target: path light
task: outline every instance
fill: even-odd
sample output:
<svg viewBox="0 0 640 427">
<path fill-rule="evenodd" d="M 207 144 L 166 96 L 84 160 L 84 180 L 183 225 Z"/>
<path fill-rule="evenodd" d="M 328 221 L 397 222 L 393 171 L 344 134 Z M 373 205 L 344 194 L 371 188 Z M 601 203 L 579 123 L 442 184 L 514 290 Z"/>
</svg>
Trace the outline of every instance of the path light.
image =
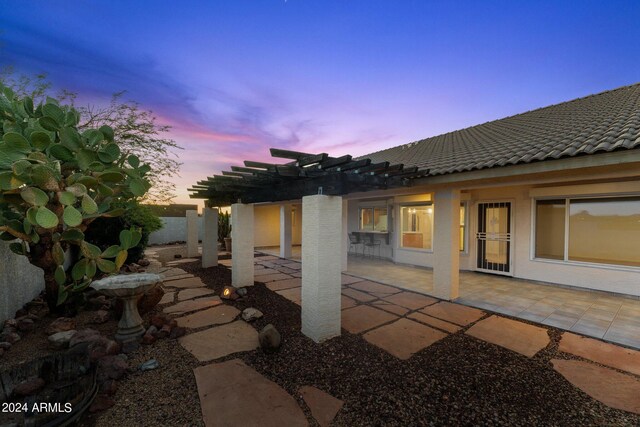
<svg viewBox="0 0 640 427">
<path fill-rule="evenodd" d="M 222 299 L 233 300 L 237 299 L 239 296 L 237 293 L 237 289 L 231 286 L 225 286 L 222 292 L 221 297 Z"/>
</svg>

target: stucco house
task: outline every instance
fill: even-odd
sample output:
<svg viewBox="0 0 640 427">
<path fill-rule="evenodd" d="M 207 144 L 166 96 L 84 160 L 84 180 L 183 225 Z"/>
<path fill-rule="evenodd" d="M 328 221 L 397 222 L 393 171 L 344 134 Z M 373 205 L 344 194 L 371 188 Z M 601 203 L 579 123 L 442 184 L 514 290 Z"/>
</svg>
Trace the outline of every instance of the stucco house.
<svg viewBox="0 0 640 427">
<path fill-rule="evenodd" d="M 348 269 L 348 251 L 387 259 L 391 262 L 433 268 L 433 287 L 425 292 L 450 301 L 458 297 L 459 271 L 473 271 L 640 297 L 640 84 L 635 84 L 353 158 L 272 150 L 274 157 L 290 159 L 283 165 L 246 161 L 245 165 L 202 181 L 192 188 L 192 197 L 208 199 L 208 206 L 232 205 L 234 250 L 234 284 L 253 283 L 252 254 L 255 247 L 279 246 L 282 257 L 291 256 L 291 246 L 302 244 L 303 282 L 303 329 L 306 309 L 308 316 L 337 315 L 329 308 L 339 297 L 340 271 Z M 317 330 L 309 335 L 320 340 L 336 331 Z M 305 308 L 305 298 L 321 308 Z M 246 256 L 246 266 L 239 258 Z"/>
</svg>

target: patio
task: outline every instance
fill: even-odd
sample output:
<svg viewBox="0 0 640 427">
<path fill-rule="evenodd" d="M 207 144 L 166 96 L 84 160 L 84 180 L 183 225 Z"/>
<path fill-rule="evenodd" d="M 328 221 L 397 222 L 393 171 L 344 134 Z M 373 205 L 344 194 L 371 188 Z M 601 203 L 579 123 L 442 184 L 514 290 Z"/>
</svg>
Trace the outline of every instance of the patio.
<svg viewBox="0 0 640 427">
<path fill-rule="evenodd" d="M 525 280 L 473 272 L 460 271 L 460 296 L 455 302 L 551 326 L 638 349 L 640 349 L 640 300 L 632 297 L 628 297 L 572 288 L 567 288 Z M 431 295 L 433 289 L 431 269 L 396 264 L 390 261 L 353 256 L 349 256 L 348 269 L 345 273 L 350 275 Z M 260 248 L 260 252 L 278 256 L 279 251 L 278 247 Z M 291 259 L 300 260 L 300 246 L 295 246 L 292 251 Z"/>
</svg>

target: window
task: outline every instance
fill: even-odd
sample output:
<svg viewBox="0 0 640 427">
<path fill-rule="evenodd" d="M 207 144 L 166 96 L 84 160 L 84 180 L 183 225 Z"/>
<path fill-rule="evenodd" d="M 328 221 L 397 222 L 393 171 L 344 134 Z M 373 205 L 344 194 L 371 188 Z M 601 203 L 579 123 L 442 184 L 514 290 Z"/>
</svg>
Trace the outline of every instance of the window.
<svg viewBox="0 0 640 427">
<path fill-rule="evenodd" d="M 542 200 L 536 202 L 536 257 L 572 261 L 630 266 L 640 266 L 640 197 L 613 197 L 609 198 Z M 566 237 L 568 233 L 568 243 Z"/>
<path fill-rule="evenodd" d="M 460 209 L 460 241 L 459 245 L 460 248 L 460 252 L 465 252 L 466 250 L 465 244 L 466 240 L 466 204 L 461 202 Z"/>
<path fill-rule="evenodd" d="M 426 205 L 406 206 L 401 207 L 401 247 L 407 248 L 426 249 L 432 249 L 433 219 L 433 207 L 431 203 Z"/>
<path fill-rule="evenodd" d="M 366 231 L 370 231 L 387 232 L 388 228 L 388 213 L 386 207 L 368 207 L 364 208 L 360 208 L 360 225 L 359 230 Z"/>
</svg>

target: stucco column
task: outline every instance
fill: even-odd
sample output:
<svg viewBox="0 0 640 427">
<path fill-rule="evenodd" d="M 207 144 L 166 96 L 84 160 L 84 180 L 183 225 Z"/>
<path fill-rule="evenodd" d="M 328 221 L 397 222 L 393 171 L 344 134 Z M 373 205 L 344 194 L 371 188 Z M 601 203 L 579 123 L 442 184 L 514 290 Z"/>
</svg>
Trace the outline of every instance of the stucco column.
<svg viewBox="0 0 640 427">
<path fill-rule="evenodd" d="M 342 198 L 337 196 L 315 195 L 303 197 L 302 262 L 302 332 L 317 343 L 333 337 L 340 335 L 341 319 L 341 288 L 342 242 Z"/>
<path fill-rule="evenodd" d="M 348 254 L 349 248 L 348 225 L 348 200 L 343 199 L 342 204 L 342 234 L 341 238 L 342 244 L 342 259 L 341 270 L 342 272 L 347 271 L 348 267 Z"/>
<path fill-rule="evenodd" d="M 254 206 L 251 204 L 246 204 L 236 203 L 231 205 L 231 212 L 232 230 L 231 234 L 232 240 L 232 286 L 237 287 L 254 286 Z"/>
<path fill-rule="evenodd" d="M 447 189 L 435 192 L 434 203 L 434 256 L 433 273 L 434 295 L 439 298 L 447 300 L 453 300 L 459 296 L 459 264 L 460 190 Z"/>
<path fill-rule="evenodd" d="M 213 208 L 205 207 L 203 213 L 203 223 L 204 231 L 202 247 L 202 267 L 206 268 L 218 265 L 218 208 Z"/>
<path fill-rule="evenodd" d="M 291 258 L 292 254 L 292 224 L 291 220 L 292 210 L 292 206 L 289 204 L 282 204 L 280 207 L 280 258 Z"/>
<path fill-rule="evenodd" d="M 187 233 L 187 257 L 194 257 L 198 256 L 198 214 L 196 210 L 190 210 L 186 211 Z"/>
</svg>

